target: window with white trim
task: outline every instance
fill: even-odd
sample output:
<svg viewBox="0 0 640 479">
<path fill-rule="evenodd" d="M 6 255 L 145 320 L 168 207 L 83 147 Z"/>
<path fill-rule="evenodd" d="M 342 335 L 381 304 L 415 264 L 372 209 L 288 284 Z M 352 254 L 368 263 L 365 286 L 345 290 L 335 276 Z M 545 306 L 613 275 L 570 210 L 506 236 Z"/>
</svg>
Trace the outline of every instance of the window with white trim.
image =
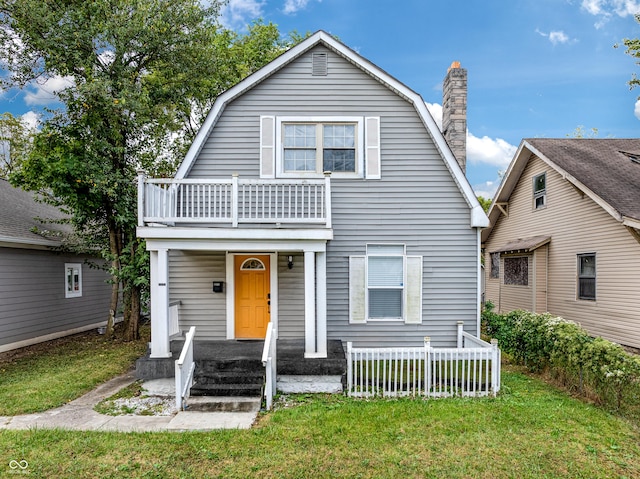
<svg viewBox="0 0 640 479">
<path fill-rule="evenodd" d="M 260 178 L 322 178 L 325 171 L 330 171 L 332 178 L 362 178 L 375 180 L 381 178 L 380 157 L 380 118 L 359 116 L 315 116 L 311 117 L 283 116 L 260 116 Z"/>
<path fill-rule="evenodd" d="M 65 298 L 82 297 L 82 265 L 79 263 L 65 263 Z"/>
<path fill-rule="evenodd" d="M 546 173 L 541 173 L 543 174 L 536 175 L 533 180 L 534 209 L 538 209 L 546 207 Z"/>
<path fill-rule="evenodd" d="M 402 319 L 404 315 L 403 297 L 405 280 L 405 267 L 404 263 L 405 245 L 367 245 L 367 281 L 368 303 L 368 319 Z"/>
<path fill-rule="evenodd" d="M 422 324 L 422 290 L 423 256 L 407 256 L 404 244 L 366 244 L 366 256 L 349 256 L 349 323 L 365 323 L 370 320 L 399 320 L 409 324 Z"/>
<path fill-rule="evenodd" d="M 585 300 L 596 300 L 596 253 L 578 254 L 578 299 Z"/>
</svg>

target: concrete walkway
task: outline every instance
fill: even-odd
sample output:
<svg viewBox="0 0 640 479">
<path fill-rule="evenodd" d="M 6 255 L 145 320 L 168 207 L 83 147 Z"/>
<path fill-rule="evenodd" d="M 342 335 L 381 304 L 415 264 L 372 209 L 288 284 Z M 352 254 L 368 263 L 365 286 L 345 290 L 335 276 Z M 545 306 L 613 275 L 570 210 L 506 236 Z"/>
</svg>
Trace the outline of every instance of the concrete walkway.
<svg viewBox="0 0 640 479">
<path fill-rule="evenodd" d="M 156 431 L 206 431 L 220 429 L 250 429 L 257 416 L 257 412 L 209 412 L 181 411 L 172 416 L 136 416 L 132 415 L 114 416 L 103 415 L 93 410 L 94 406 L 135 381 L 133 373 L 128 373 L 106 382 L 87 394 L 63 406 L 40 413 L 9 417 L 0 416 L 0 430 L 7 429 L 17 430 L 34 429 L 55 429 L 133 432 Z"/>
</svg>

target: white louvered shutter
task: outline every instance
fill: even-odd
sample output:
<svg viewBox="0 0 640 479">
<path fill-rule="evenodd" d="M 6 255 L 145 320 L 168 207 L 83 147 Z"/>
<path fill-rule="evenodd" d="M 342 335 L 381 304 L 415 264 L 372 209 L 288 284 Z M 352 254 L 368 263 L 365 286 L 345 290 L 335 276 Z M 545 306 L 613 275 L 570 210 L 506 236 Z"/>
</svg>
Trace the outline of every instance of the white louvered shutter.
<svg viewBox="0 0 640 479">
<path fill-rule="evenodd" d="M 365 157 L 366 179 L 381 179 L 380 149 L 380 117 L 367 117 L 365 120 Z"/>
<path fill-rule="evenodd" d="M 366 287 L 365 264 L 366 258 L 363 256 L 349 256 L 349 323 L 366 323 L 365 291 Z"/>
<path fill-rule="evenodd" d="M 275 116 L 260 116 L 260 178 L 275 178 Z"/>
<path fill-rule="evenodd" d="M 405 286 L 405 302 L 406 306 L 405 319 L 406 324 L 422 324 L 422 296 L 423 256 L 406 256 L 407 282 Z"/>
</svg>

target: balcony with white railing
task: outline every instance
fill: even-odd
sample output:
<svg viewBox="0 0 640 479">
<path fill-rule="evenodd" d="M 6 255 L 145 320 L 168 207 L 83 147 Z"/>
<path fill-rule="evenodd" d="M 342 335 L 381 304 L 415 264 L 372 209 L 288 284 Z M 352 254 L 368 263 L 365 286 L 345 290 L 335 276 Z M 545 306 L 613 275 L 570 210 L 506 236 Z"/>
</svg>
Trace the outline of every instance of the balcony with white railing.
<svg viewBox="0 0 640 479">
<path fill-rule="evenodd" d="M 223 226 L 236 228 L 240 225 L 272 225 L 280 227 L 305 226 L 315 228 L 331 228 L 331 188 L 329 174 L 323 179 L 292 180 L 288 179 L 241 179 L 236 175 L 228 179 L 148 179 L 141 173 L 138 177 L 138 226 L 146 226 L 157 224 L 172 226 L 184 225 L 207 226 Z"/>
</svg>

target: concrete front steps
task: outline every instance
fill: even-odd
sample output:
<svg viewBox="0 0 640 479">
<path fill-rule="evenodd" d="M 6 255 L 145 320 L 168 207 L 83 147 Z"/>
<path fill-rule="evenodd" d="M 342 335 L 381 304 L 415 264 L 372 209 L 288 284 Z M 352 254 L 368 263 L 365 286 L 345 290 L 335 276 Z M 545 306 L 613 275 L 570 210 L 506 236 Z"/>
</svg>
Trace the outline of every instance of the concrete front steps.
<svg viewBox="0 0 640 479">
<path fill-rule="evenodd" d="M 261 397 L 265 379 L 265 370 L 260 360 L 245 358 L 237 358 L 233 359 L 202 359 L 197 361 L 194 376 L 194 383 L 191 389 L 191 396 L 215 396 L 238 397 Z"/>
<path fill-rule="evenodd" d="M 192 396 L 187 399 L 187 411 L 210 412 L 257 412 L 261 410 L 262 401 L 262 397 L 244 397 L 234 396 L 230 397 L 220 396 Z"/>
</svg>

